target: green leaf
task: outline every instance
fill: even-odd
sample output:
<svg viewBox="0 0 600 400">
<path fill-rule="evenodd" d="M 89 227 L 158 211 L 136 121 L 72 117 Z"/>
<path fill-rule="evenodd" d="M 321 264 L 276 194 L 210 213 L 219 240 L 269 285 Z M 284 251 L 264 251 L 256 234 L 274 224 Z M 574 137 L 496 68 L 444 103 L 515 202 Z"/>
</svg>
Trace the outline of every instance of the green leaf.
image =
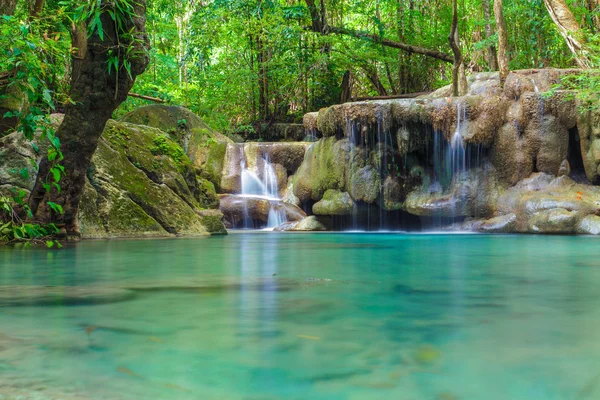
<svg viewBox="0 0 600 400">
<path fill-rule="evenodd" d="M 48 206 L 55 212 L 62 215 L 64 211 L 63 210 L 62 206 L 53 202 L 47 202 Z"/>
</svg>

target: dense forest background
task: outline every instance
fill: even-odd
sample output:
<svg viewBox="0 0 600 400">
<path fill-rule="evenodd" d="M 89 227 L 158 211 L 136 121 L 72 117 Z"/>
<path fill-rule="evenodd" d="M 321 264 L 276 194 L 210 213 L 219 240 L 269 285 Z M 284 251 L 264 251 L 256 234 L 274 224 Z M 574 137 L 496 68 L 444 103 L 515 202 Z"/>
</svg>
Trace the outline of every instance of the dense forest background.
<svg viewBox="0 0 600 400">
<path fill-rule="evenodd" d="M 148 28 L 153 46 L 148 72 L 139 78 L 133 91 L 186 105 L 201 116 L 212 126 L 223 131 L 243 131 L 256 121 L 298 121 L 304 113 L 340 102 L 344 77 L 350 78 L 350 90 L 345 99 L 429 91 L 447 84 L 451 81 L 452 63 L 381 44 L 386 40 L 438 51 L 447 55 L 452 53 L 448 41 L 452 20 L 452 2 L 448 0 L 321 0 L 304 2 L 284 0 L 224 0 L 176 2 L 165 0 L 151 0 L 148 6 Z M 507 28 L 509 69 L 516 69 L 576 66 L 569 50 L 541 0 L 504 0 L 504 12 Z M 458 30 L 467 73 L 497 70 L 495 45 L 497 39 L 492 0 L 458 0 Z M 596 33 L 597 17 L 594 1 L 570 0 L 569 5 L 581 25 Z M 319 17 L 331 28 L 325 34 L 312 30 L 311 7 L 316 7 Z M 141 101 L 130 98 L 118 112 L 124 112 L 140 105 Z M 334 28 L 349 30 L 357 35 L 335 33 Z"/>
<path fill-rule="evenodd" d="M 254 130 L 259 122 L 298 122 L 304 113 L 343 101 L 371 96 L 387 96 L 434 90 L 450 82 L 452 77 L 452 51 L 447 38 L 452 27 L 453 4 L 451 0 L 195 0 L 181 1 L 149 0 L 147 12 L 147 28 L 151 43 L 150 62 L 145 74 L 138 77 L 132 92 L 188 107 L 200 115 L 214 128 L 226 132 L 245 132 Z M 543 0 L 505 0 L 503 5 L 507 37 L 507 56 L 510 70 L 518 69 L 577 66 L 569 49 L 547 10 Z M 72 5 L 66 1 L 48 0 L 30 30 L 5 27 L 0 38 L 0 49 L 18 48 L 21 40 L 41 47 L 46 55 L 41 64 L 31 57 L 25 61 L 49 90 L 43 96 L 50 96 L 57 108 L 68 100 L 71 38 L 68 31 Z M 467 73 L 497 70 L 496 51 L 498 40 L 492 0 L 457 0 L 457 8 L 459 41 Z M 597 0 L 567 0 L 567 4 L 591 42 L 595 42 L 600 26 Z M 148 101 L 131 97 L 115 113 L 116 118 Z M 16 16 L 30 19 L 27 0 L 18 4 Z M 410 51 L 411 45 L 434 52 L 433 57 Z"/>
</svg>

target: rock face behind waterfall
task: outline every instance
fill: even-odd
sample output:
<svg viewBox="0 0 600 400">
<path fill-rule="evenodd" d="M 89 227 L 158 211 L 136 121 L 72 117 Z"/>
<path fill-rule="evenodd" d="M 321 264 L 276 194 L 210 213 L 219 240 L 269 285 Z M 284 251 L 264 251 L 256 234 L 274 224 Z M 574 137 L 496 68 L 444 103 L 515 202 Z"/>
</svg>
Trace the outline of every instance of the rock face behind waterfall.
<svg viewBox="0 0 600 400">
<path fill-rule="evenodd" d="M 147 126 L 109 120 L 87 173 L 87 177 L 78 217 L 82 236 L 86 238 L 141 237 L 180 235 L 202 235 L 226 233 L 221 214 L 218 210 L 219 200 L 213 184 L 202 176 L 177 141 L 178 137 L 161 130 Z M 44 153 L 43 147 L 37 154 L 20 133 L 14 133 L 0 139 L 0 192 L 9 195 L 15 190 L 30 191 L 37 173 L 30 163 Z M 29 173 L 26 177 L 18 172 L 23 168 L 28 168 Z"/>
<path fill-rule="evenodd" d="M 600 184 L 600 110 L 579 114 L 577 101 L 571 92 L 551 90 L 562 76 L 578 71 L 549 69 L 511 72 L 502 90 L 496 73 L 482 73 L 470 77 L 467 96 L 451 98 L 449 86 L 422 98 L 356 102 L 333 106 L 304 116 L 305 128 L 324 137 L 308 149 L 303 162 L 293 177 L 293 192 L 305 209 L 310 208 L 320 218 L 332 217 L 347 225 L 360 218 L 361 209 L 369 215 L 370 228 L 414 229 L 415 221 L 420 220 L 418 228 L 456 226 L 489 232 L 597 233 L 600 210 L 600 191 L 591 184 Z M 397 225 L 389 226 L 389 220 L 397 221 Z M 379 221 L 372 215 L 379 213 Z"/>
</svg>

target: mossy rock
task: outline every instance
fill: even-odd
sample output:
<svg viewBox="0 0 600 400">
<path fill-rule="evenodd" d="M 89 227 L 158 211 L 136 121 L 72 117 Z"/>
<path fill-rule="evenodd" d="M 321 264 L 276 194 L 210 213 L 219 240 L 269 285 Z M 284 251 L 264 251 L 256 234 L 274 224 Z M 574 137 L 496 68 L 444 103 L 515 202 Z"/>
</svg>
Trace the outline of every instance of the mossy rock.
<svg viewBox="0 0 600 400">
<path fill-rule="evenodd" d="M 198 212 L 203 225 L 214 235 L 223 235 L 228 233 L 223 223 L 223 213 L 218 210 L 203 210 Z"/>
<path fill-rule="evenodd" d="M 327 190 L 321 200 L 313 205 L 313 213 L 317 215 L 351 215 L 354 210 L 354 203 L 348 193 L 335 190 Z"/>
<path fill-rule="evenodd" d="M 320 201 L 325 192 L 329 189 L 343 190 L 345 186 L 346 174 L 346 165 L 348 160 L 350 148 L 349 143 L 345 140 L 337 141 L 335 137 L 330 137 L 319 140 L 307 150 L 304 161 L 298 170 L 294 184 L 294 194 L 303 202 L 311 199 L 315 201 Z"/>
<path fill-rule="evenodd" d="M 204 219 L 198 214 L 204 208 L 218 208 L 218 198 L 212 183 L 196 175 L 194 167 L 177 142 L 158 129 L 109 120 L 87 173 L 89 184 L 85 189 L 80 208 L 79 220 L 83 237 L 138 237 L 180 235 L 205 235 L 213 232 L 220 234 L 224 232 L 224 224 L 218 219 L 212 220 Z"/>
<path fill-rule="evenodd" d="M 183 107 L 159 105 L 149 105 L 135 110 L 125 115 L 121 121 L 139 125 L 144 125 L 156 128 L 169 134 L 172 140 L 178 143 L 188 157 L 197 174 L 210 181 L 219 189 L 221 178 L 221 172 L 223 168 L 223 161 L 227 144 L 233 142 L 228 137 L 213 130 L 191 111 Z"/>
</svg>

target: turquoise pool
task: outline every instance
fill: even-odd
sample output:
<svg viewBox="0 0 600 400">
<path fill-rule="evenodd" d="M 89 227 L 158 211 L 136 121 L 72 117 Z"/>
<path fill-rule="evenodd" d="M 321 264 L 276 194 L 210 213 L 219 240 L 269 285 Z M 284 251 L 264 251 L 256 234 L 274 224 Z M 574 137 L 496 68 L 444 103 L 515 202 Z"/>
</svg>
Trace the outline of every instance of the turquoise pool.
<svg viewBox="0 0 600 400">
<path fill-rule="evenodd" d="M 222 238 L 157 240 L 88 241 L 57 250 L 0 248 L 0 399 L 197 399 L 381 399 L 484 400 L 600 399 L 600 241 L 589 237 L 456 235 L 236 233 Z M 42 286 L 74 287 L 72 291 Z"/>
</svg>

